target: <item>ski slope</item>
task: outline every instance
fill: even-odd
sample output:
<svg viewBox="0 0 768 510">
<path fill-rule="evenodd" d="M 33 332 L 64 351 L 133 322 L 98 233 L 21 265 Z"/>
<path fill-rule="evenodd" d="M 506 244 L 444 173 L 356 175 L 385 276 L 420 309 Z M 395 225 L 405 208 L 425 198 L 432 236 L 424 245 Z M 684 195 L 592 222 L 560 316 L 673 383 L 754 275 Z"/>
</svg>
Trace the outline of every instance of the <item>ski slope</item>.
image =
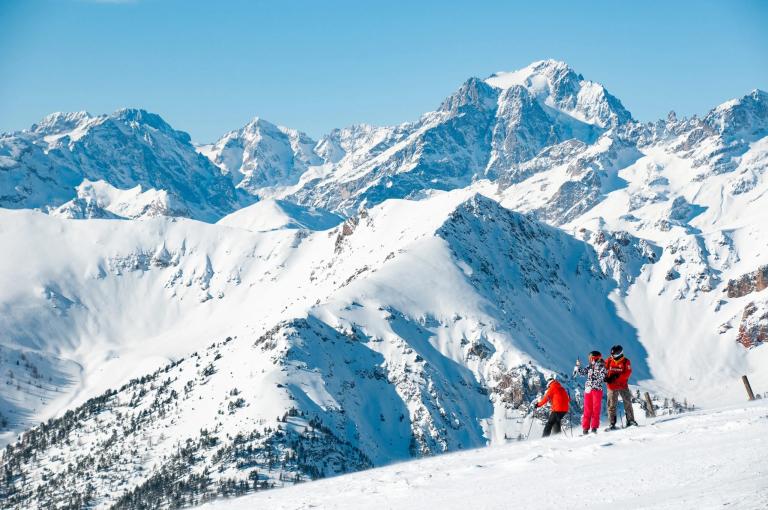
<svg viewBox="0 0 768 510">
<path fill-rule="evenodd" d="M 768 400 L 758 400 L 747 404 L 652 419 L 637 428 L 585 437 L 558 437 L 538 439 L 450 454 L 385 467 L 203 505 L 200 510 L 243 510 L 255 508 L 283 509 L 421 509 L 572 508 L 673 509 L 713 509 L 717 508 L 764 509 L 768 498 L 768 468 L 765 464 L 765 438 L 768 433 Z"/>
</svg>

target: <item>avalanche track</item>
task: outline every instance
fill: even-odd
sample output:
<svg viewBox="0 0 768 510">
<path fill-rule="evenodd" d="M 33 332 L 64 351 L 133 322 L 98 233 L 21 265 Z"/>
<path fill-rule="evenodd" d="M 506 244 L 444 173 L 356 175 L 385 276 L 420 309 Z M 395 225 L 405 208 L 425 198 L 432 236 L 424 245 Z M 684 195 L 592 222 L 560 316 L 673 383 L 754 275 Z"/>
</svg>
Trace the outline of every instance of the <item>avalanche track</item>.
<svg viewBox="0 0 768 510">
<path fill-rule="evenodd" d="M 638 428 L 586 437 L 539 439 L 468 451 L 403 463 L 234 499 L 222 500 L 199 507 L 204 510 L 265 508 L 276 509 L 438 508 L 442 510 L 470 508 L 576 508 L 588 502 L 589 508 L 664 509 L 764 508 L 768 495 L 768 468 L 764 463 L 766 435 L 768 431 L 768 400 L 759 400 L 746 404 L 653 419 Z"/>
</svg>

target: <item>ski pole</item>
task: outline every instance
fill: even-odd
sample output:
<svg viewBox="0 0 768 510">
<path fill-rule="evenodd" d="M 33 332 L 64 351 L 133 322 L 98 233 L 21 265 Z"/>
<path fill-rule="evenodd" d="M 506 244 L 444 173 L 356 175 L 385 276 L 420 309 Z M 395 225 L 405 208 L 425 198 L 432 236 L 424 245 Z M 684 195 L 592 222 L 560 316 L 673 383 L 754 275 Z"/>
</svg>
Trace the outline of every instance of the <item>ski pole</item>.
<svg viewBox="0 0 768 510">
<path fill-rule="evenodd" d="M 531 421 L 530 423 L 529 430 L 526 436 L 526 440 L 528 440 L 529 439 L 532 428 L 533 423 L 535 418 L 535 409 L 531 411 Z"/>
<path fill-rule="evenodd" d="M 625 410 L 624 408 L 625 404 L 623 398 L 622 401 L 622 405 L 620 411 L 620 419 L 622 427 L 623 428 L 625 427 L 624 422 L 624 418 Z"/>
</svg>

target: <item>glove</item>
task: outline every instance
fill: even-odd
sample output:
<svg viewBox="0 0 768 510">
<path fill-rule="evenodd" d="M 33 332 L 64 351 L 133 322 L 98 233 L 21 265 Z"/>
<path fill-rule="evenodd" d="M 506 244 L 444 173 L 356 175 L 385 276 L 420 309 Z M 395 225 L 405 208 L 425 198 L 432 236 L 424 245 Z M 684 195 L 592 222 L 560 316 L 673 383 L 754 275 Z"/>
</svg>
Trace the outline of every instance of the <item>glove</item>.
<svg viewBox="0 0 768 510">
<path fill-rule="evenodd" d="M 611 374 L 613 375 L 606 376 L 605 379 L 606 382 L 609 383 L 613 382 L 618 376 L 615 374 Z"/>
<path fill-rule="evenodd" d="M 531 402 L 531 405 L 534 410 L 537 408 L 538 408 L 538 400 L 535 400 Z"/>
<path fill-rule="evenodd" d="M 573 375 L 574 377 L 577 376 L 579 367 L 578 365 L 573 368 Z"/>
</svg>

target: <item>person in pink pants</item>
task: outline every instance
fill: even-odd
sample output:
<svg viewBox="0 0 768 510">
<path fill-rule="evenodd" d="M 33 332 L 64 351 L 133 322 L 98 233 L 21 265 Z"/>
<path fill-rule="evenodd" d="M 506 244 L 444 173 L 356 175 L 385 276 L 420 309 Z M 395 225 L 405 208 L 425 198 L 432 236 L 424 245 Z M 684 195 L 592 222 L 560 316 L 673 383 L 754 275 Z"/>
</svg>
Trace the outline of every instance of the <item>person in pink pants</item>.
<svg viewBox="0 0 768 510">
<path fill-rule="evenodd" d="M 589 355 L 589 362 L 588 366 L 582 367 L 578 359 L 574 368 L 574 376 L 578 375 L 582 375 L 586 376 L 582 422 L 583 435 L 587 435 L 591 429 L 592 433 L 597 433 L 600 423 L 603 389 L 606 373 L 606 367 L 600 351 L 592 351 Z"/>
</svg>

